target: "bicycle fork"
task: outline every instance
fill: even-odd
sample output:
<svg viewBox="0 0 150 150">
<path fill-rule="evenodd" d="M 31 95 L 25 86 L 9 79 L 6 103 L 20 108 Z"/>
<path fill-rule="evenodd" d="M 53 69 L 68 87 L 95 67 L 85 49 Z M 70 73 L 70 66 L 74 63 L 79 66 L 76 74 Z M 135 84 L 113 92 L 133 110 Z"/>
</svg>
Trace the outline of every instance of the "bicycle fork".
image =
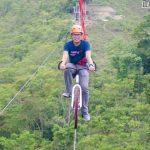
<svg viewBox="0 0 150 150">
<path fill-rule="evenodd" d="M 80 85 L 79 84 L 79 76 L 77 73 L 76 78 L 76 83 L 73 87 L 72 90 L 72 94 L 71 105 L 71 109 L 75 109 L 74 105 L 75 101 L 75 96 L 76 98 L 75 91 L 78 87 L 79 91 L 79 98 L 78 109 L 81 109 L 82 105 L 82 90 Z"/>
</svg>

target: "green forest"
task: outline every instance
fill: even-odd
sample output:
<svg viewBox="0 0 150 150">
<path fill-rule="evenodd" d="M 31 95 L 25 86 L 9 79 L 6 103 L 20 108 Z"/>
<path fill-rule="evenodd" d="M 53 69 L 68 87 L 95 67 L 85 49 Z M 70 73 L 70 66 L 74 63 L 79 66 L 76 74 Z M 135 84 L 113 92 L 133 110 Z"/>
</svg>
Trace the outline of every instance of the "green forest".
<svg viewBox="0 0 150 150">
<path fill-rule="evenodd" d="M 70 13 L 77 0 L 0 0 L 0 112 L 0 150 L 73 150 L 74 126 L 74 121 L 72 116 L 70 120 L 68 119 L 70 100 L 62 97 L 61 95 L 65 87 L 64 85 L 63 72 L 56 68 L 62 56 L 64 42 L 70 39 L 70 27 L 75 23 L 74 16 Z M 89 111 L 91 118 L 90 122 L 85 122 L 79 114 L 76 149 L 79 150 L 150 150 L 150 8 L 142 8 L 142 0 L 86 0 L 87 4 L 88 16 L 85 16 L 85 23 L 87 35 L 87 40 L 92 44 L 92 57 L 97 65 L 97 71 L 90 74 L 90 81 L 89 88 L 90 94 L 89 107 Z M 15 97 L 8 107 L 4 109 L 13 97 Z M 21 91 L 17 96 L 18 91 Z"/>
</svg>

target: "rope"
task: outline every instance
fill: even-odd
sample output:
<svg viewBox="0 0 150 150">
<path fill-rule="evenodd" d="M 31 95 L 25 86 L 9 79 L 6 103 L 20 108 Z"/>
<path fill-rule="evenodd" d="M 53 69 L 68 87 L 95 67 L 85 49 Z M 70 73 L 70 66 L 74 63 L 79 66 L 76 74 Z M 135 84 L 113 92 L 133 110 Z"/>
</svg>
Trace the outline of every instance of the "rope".
<svg viewBox="0 0 150 150">
<path fill-rule="evenodd" d="M 8 102 L 6 106 L 4 106 L 4 108 L 0 110 L 0 114 L 2 114 L 6 109 L 16 98 L 23 90 L 29 83 L 37 73 L 40 69 L 47 61 L 51 55 L 53 53 L 51 52 L 48 56 L 46 55 L 47 56 L 44 60 L 39 66 L 36 70 L 31 76 L 30 78 L 29 76 L 29 78 L 25 83 L 19 90 L 12 99 Z"/>
<path fill-rule="evenodd" d="M 68 102 L 68 98 L 63 98 L 63 96 L 61 96 L 59 102 L 61 103 L 63 110 L 63 115 L 66 122 L 68 122 L 68 124 L 69 126 L 71 121 L 71 117 L 73 113 L 73 111 L 71 109 L 70 101 L 69 100 Z M 68 113 L 67 111 L 66 113 L 66 108 L 68 104 Z M 62 93 L 61 91 L 60 96 Z M 63 100 L 66 99 L 67 99 L 67 100 Z M 65 114 L 67 113 L 67 115 Z M 65 104 L 64 105 L 64 103 L 65 103 Z"/>
</svg>

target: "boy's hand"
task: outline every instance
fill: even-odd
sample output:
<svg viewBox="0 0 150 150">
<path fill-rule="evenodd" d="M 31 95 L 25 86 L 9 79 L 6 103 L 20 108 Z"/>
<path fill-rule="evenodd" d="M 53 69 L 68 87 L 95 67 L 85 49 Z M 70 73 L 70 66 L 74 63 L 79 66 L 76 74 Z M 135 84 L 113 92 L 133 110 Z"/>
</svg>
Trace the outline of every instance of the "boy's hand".
<svg viewBox="0 0 150 150">
<path fill-rule="evenodd" d="M 89 71 L 95 71 L 95 66 L 93 64 L 89 64 Z"/>
<path fill-rule="evenodd" d="M 66 69 L 66 65 L 62 62 L 60 65 L 60 70 L 65 70 Z"/>
</svg>

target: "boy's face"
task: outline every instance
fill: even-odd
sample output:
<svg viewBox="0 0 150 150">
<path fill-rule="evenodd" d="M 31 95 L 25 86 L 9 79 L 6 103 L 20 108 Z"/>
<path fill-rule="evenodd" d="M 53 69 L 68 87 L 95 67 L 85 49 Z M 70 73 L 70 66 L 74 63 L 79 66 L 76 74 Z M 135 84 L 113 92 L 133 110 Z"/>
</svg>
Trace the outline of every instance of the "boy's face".
<svg viewBox="0 0 150 150">
<path fill-rule="evenodd" d="M 82 33 L 78 32 L 80 33 L 72 33 L 71 35 L 73 42 L 78 43 L 79 43 L 82 38 Z"/>
</svg>

